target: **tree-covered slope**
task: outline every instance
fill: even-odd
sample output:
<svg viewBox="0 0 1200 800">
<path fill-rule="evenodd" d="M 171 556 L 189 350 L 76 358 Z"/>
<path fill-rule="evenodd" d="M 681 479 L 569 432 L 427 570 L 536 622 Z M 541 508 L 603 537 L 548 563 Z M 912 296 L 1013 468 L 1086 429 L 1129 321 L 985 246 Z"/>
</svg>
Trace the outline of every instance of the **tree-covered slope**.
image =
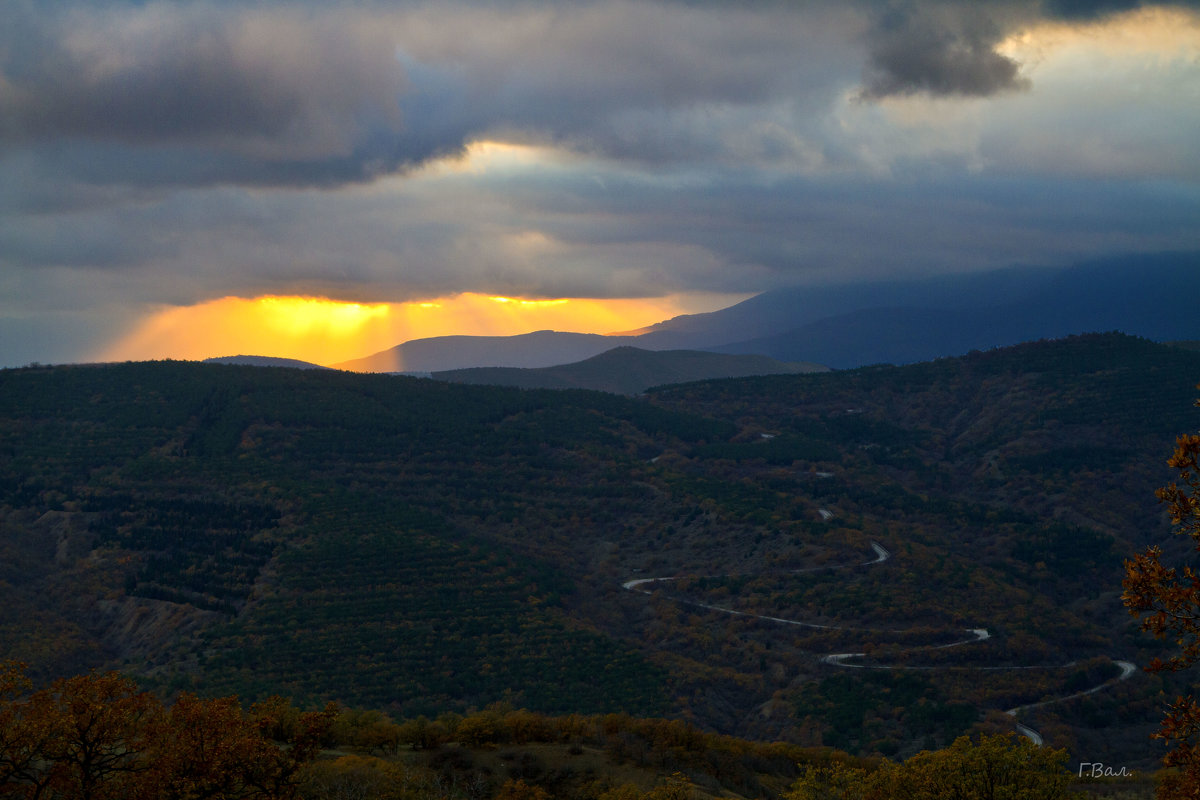
<svg viewBox="0 0 1200 800">
<path fill-rule="evenodd" d="M 434 372 L 435 379 L 460 383 L 516 386 L 524 388 L 587 389 L 634 395 L 654 386 L 702 380 L 760 375 L 826 371 L 825 367 L 814 364 L 784 363 L 764 356 L 723 354 L 686 350 L 652 351 L 623 345 L 582 361 L 544 368 L 485 367 Z"/>
<path fill-rule="evenodd" d="M 53 626 L 30 629 L 14 617 L 5 628 L 4 649 L 49 674 L 113 658 L 187 682 L 256 695 L 285 691 L 304 696 L 427 708 L 511 696 L 543 709 L 666 710 L 662 675 L 632 648 L 564 617 L 562 596 L 574 585 L 559 563 L 476 533 L 493 514 L 506 515 L 507 496 L 557 507 L 594 505 L 592 478 L 631 460 L 626 444 L 674 428 L 687 437 L 723 426 L 601 396 L 579 404 L 555 395 L 463 389 L 429 381 L 208 365 L 165 363 L 2 372 L 5 545 L 34 566 L 9 577 L 8 594 L 67 630 L 57 642 Z M 558 487 L 567 446 L 584 448 L 571 480 Z M 188 625 L 160 623 L 163 608 L 184 609 Z"/>
<path fill-rule="evenodd" d="M 1198 355 L 1113 333 L 1037 343 L 903 367 L 879 367 L 811 376 L 777 376 L 664 388 L 654 393 L 655 403 L 730 420 L 744 433 L 731 442 L 692 448 L 687 465 L 710 480 L 751 491 L 769 485 L 777 499 L 772 506 L 763 495 L 756 511 L 776 520 L 806 516 L 806 505 L 817 500 L 833 524 L 856 527 L 887 545 L 896 558 L 855 580 L 790 579 L 771 586 L 738 585 L 739 609 L 754 603 L 790 611 L 838 608 L 834 622 L 854 620 L 876 629 L 908 627 L 988 628 L 991 638 L 977 646 L 882 655 L 862 664 L 908 666 L 906 671 L 815 670 L 801 693 L 790 683 L 775 694 L 801 717 L 825 719 L 823 742 L 852 748 L 867 742 L 884 751 L 921 727 L 912 710 L 943 704 L 931 719 L 946 720 L 955 704 L 967 701 L 985 722 L 989 713 L 1061 696 L 1091 680 L 1078 671 L 1091 659 L 1119 658 L 1143 664 L 1156 652 L 1118 602 L 1123 558 L 1155 541 L 1178 549 L 1152 491 L 1172 477 L 1165 465 L 1176 434 L 1200 428 L 1200 416 L 1192 404 L 1200 371 Z M 1162 683 L 1137 675 L 1110 691 L 1030 710 L 1025 715 L 1069 746 L 1138 757 L 1156 718 L 1153 700 Z M 885 635 L 858 636 L 853 647 L 826 646 L 827 652 L 862 651 L 864 639 L 883 646 Z"/>
<path fill-rule="evenodd" d="M 412 714 L 481 707 L 498 699 L 550 712 L 625 711 L 690 718 L 709 730 L 901 756 L 975 728 L 1013 730 L 1006 709 L 1053 700 L 1020 713 L 1022 721 L 1081 760 L 1150 764 L 1160 679 L 1137 675 L 1075 700 L 1060 699 L 1121 676 L 1120 659 L 1143 663 L 1154 651 L 1118 603 L 1122 557 L 1171 534 L 1153 499 L 1175 434 L 1200 427 L 1193 401 L 1200 354 L 1114 334 L 1037 343 L 905 367 L 716 381 L 659 389 L 643 400 L 583 391 L 528 391 L 382 376 L 167 362 L 0 371 L 1 649 L 32 664 L 35 678 L 115 664 L 159 686 L 256 697 L 281 691 L 303 702 L 331 699 Z"/>
</svg>

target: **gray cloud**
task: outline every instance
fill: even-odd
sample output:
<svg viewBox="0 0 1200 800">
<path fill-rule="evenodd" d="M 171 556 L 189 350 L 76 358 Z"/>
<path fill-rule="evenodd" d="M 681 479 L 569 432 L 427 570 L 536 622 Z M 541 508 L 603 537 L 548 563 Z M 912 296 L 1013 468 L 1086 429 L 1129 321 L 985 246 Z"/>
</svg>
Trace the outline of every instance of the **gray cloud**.
<svg viewBox="0 0 1200 800">
<path fill-rule="evenodd" d="M 160 4 L 135 7 L 112 3 L 94 10 L 68 5 L 43 7 L 19 0 L 13 25 L 0 34 L 0 150 L 32 152 L 83 182 L 152 185 L 327 185 L 367 180 L 461 150 L 472 139 L 503 133 L 644 161 L 708 159 L 727 147 L 700 122 L 699 109 L 729 118 L 735 110 L 782 102 L 813 113 L 854 77 L 854 59 L 844 46 L 862 19 L 833 5 L 804 9 L 680 6 L 668 2 L 409 6 L 342 9 L 268 5 L 254 7 Z"/>
<path fill-rule="evenodd" d="M 909 4 L 902 7 L 892 7 L 880 14 L 870 36 L 869 49 L 870 67 L 863 91 L 864 96 L 875 98 L 899 94 L 927 93 L 934 95 L 986 96 L 1002 92 L 1029 88 L 1029 80 L 1019 75 L 1020 65 L 993 49 L 1007 31 L 994 14 L 995 8 L 989 3 Z"/>
<path fill-rule="evenodd" d="M 1068 21 L 1094 21 L 1114 14 L 1151 6 L 1200 7 L 1198 0 L 1178 2 L 1153 0 L 948 0 L 892 0 L 867 6 L 873 23 L 866 39 L 868 61 L 862 92 L 863 98 L 874 99 L 897 95 L 926 94 L 936 96 L 986 96 L 1029 89 L 1032 81 L 1021 74 L 1021 64 L 997 51 L 996 46 L 1008 35 L 1041 18 Z"/>
<path fill-rule="evenodd" d="M 1040 9 L 1049 17 L 1066 20 L 1094 20 L 1110 14 L 1125 12 L 1149 6 L 1172 6 L 1184 8 L 1200 8 L 1200 2 L 1193 0 L 1045 0 Z"/>
<path fill-rule="evenodd" d="M 1128 7 L 1131 1 L 1073 2 L 931 0 L 740 4 L 657 2 L 366 4 L 343 9 L 331 5 L 218 3 L 84 6 L 15 0 L 0 41 L 0 152 L 29 152 L 79 183 L 149 185 L 333 186 L 366 181 L 460 151 L 469 141 L 490 136 L 554 143 L 639 163 L 783 164 L 802 169 L 846 166 L 847 154 L 820 124 L 841 97 L 858 85 L 859 97 L 870 100 L 897 95 L 986 96 L 1030 87 L 1018 63 L 994 50 L 1004 36 L 1040 17 L 1093 17 Z"/>
<path fill-rule="evenodd" d="M 749 292 L 821 278 L 1067 261 L 1114 250 L 1199 249 L 1199 107 L 1180 100 L 1195 86 L 1194 41 L 1182 35 L 1179 55 L 1095 49 L 1064 65 L 1047 46 L 1044 61 L 1022 65 L 995 52 L 999 41 L 1045 19 L 1094 21 L 1130 4 L 959 0 L 737 3 L 661 0 L 355 2 L 349 5 L 290 2 L 100 2 L 10 0 L 0 32 L 0 338 L 32 347 L 51 329 L 106 335 L 105 315 L 158 303 L 189 304 L 229 294 L 310 293 L 351 300 L 406 300 L 464 291 L 541 296 L 642 296 L 681 291 Z M 525 162 L 430 163 L 484 139 L 536 146 L 540 155 Z M 42 310 L 63 324 L 38 323 Z M 68 325 L 73 309 L 89 322 Z"/>
<path fill-rule="evenodd" d="M 256 185 L 328 185 L 364 180 L 445 153 L 443 144 L 405 137 L 398 99 L 408 88 L 390 32 L 370 26 L 364 18 L 341 23 L 329 12 L 277 7 L 249 10 L 207 5 L 170 5 L 36 8 L 32 2 L 16 2 L 11 26 L 0 35 L 0 152 L 27 151 L 82 182 L 102 183 L 207 185 L 228 182 Z"/>
<path fill-rule="evenodd" d="M 359 301 L 416 299 L 467 290 L 507 295 L 617 297 L 689 291 L 744 292 L 789 285 L 806 279 L 996 267 L 1018 262 L 1060 262 L 1114 251 L 1200 248 L 1200 234 L 1191 223 L 1200 212 L 1200 192 L 1169 184 L 1120 185 L 1103 192 L 1087 179 L 1023 180 L 963 176 L 929 180 L 758 180 L 752 175 L 687 176 L 605 172 L 595 181 L 597 162 L 583 162 L 541 171 L 396 179 L 371 190 L 260 192 L 229 187 L 165 196 L 114 209 L 96 208 L 39 220 L 38 215 L 15 216 L 0 231 L 0 272 L 41 276 L 13 288 L 14 297 L 38 286 L 37 295 L 68 306 L 117 301 L 189 304 L 225 294 L 306 293 Z"/>
<path fill-rule="evenodd" d="M 362 131 L 377 127 L 395 130 L 401 125 L 395 99 L 405 86 L 389 37 L 370 30 L 320 25 L 307 13 L 278 9 L 268 12 L 236 12 L 206 6 L 184 7 L 153 5 L 139 8 L 71 9 L 31 19 L 28 10 L 8 36 L 39 42 L 36 57 L 6 41 L 5 79 L 0 96 L 0 135 L 10 146 L 51 139 L 211 148 L 253 158 L 281 160 L 351 154 Z"/>
</svg>

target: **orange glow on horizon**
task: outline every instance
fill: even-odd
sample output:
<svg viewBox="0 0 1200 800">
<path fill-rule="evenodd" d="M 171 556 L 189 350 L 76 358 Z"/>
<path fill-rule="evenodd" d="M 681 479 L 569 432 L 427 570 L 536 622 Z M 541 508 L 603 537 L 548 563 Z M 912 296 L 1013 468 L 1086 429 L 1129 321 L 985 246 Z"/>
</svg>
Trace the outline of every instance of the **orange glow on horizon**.
<svg viewBox="0 0 1200 800">
<path fill-rule="evenodd" d="M 389 304 L 366 304 L 337 302 L 321 298 L 268 296 L 252 301 L 257 307 L 262 323 L 269 329 L 295 336 L 303 336 L 311 332 L 338 335 L 351 335 L 376 319 L 386 319 L 390 312 Z"/>
<path fill-rule="evenodd" d="M 328 365 L 368 356 L 413 339 L 457 334 L 504 336 L 545 329 L 589 333 L 614 333 L 640 328 L 681 314 L 712 310 L 737 301 L 742 296 L 676 295 L 657 298 L 590 299 L 586 298 L 537 299 L 467 293 L 402 303 L 354 303 L 315 297 L 269 296 L 254 298 L 226 297 L 195 305 L 162 308 L 139 322 L 129 334 L 101 349 L 96 360 L 113 361 L 173 358 L 191 360 L 238 355 L 274 356 Z"/>
<path fill-rule="evenodd" d="M 533 300 L 500 296 L 492 296 L 487 298 L 494 302 L 503 304 L 512 303 L 516 304 L 521 307 L 530 308 L 543 308 L 565 304 L 572 301 L 567 299 Z"/>
</svg>

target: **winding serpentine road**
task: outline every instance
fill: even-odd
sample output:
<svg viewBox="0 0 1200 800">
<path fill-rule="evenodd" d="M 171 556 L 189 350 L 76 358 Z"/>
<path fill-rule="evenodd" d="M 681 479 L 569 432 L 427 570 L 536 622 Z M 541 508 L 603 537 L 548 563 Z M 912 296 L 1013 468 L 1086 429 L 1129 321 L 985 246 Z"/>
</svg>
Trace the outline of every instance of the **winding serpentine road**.
<svg viewBox="0 0 1200 800">
<path fill-rule="evenodd" d="M 1112 660 L 1121 670 L 1121 674 L 1089 689 L 1058 697 L 1009 709 L 1005 713 L 1014 718 L 1015 729 L 1039 747 L 1044 744 L 1043 737 L 1035 730 L 1015 720 L 1017 714 L 1026 710 L 1063 702 L 1094 693 L 1128 679 L 1138 670 L 1135 664 L 1122 660 Z M 716 605 L 676 598 L 670 598 L 680 604 L 737 616 L 758 619 L 793 626 L 827 630 L 898 633 L 903 631 L 823 624 L 750 613 Z M 881 669 L 934 670 L 943 668 L 934 666 L 927 667 L 850 664 L 849 660 L 865 657 L 866 653 L 837 653 L 823 656 L 821 662 L 834 667 L 861 669 Z M 891 553 L 876 541 L 870 543 L 877 557 L 864 562 L 849 564 L 822 566 L 792 570 L 790 575 L 827 570 L 858 568 L 883 563 L 891 558 Z M 900 652 L 949 648 L 986 641 L 991 635 L 987 628 L 964 629 L 970 636 L 947 644 L 909 648 Z M 622 584 L 623 589 L 649 595 L 653 593 L 647 586 L 657 583 L 666 583 L 682 579 L 678 577 L 660 577 L 629 580 Z M 1072 667 L 1076 661 L 1054 667 L 1036 666 L 980 667 L 969 668 L 983 671 Z"/>
</svg>

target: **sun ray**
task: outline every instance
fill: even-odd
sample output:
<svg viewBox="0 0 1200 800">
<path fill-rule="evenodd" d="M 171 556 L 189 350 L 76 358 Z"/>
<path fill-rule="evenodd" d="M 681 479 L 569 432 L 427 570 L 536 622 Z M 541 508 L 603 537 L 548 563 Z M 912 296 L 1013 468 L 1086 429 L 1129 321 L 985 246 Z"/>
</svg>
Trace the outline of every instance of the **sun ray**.
<svg viewBox="0 0 1200 800">
<path fill-rule="evenodd" d="M 742 296 L 683 294 L 652 298 L 531 298 L 473 293 L 461 294 L 396 303 L 338 301 L 329 298 L 276 295 L 251 298 L 225 297 L 198 304 L 157 308 L 140 321 L 124 337 L 101 348 L 95 360 L 194 359 L 235 355 L 266 355 L 330 365 L 376 353 L 412 339 L 457 334 L 502 336 L 546 329 L 590 333 L 608 333 L 634 330 L 680 314 L 712 310 L 740 300 Z"/>
</svg>

